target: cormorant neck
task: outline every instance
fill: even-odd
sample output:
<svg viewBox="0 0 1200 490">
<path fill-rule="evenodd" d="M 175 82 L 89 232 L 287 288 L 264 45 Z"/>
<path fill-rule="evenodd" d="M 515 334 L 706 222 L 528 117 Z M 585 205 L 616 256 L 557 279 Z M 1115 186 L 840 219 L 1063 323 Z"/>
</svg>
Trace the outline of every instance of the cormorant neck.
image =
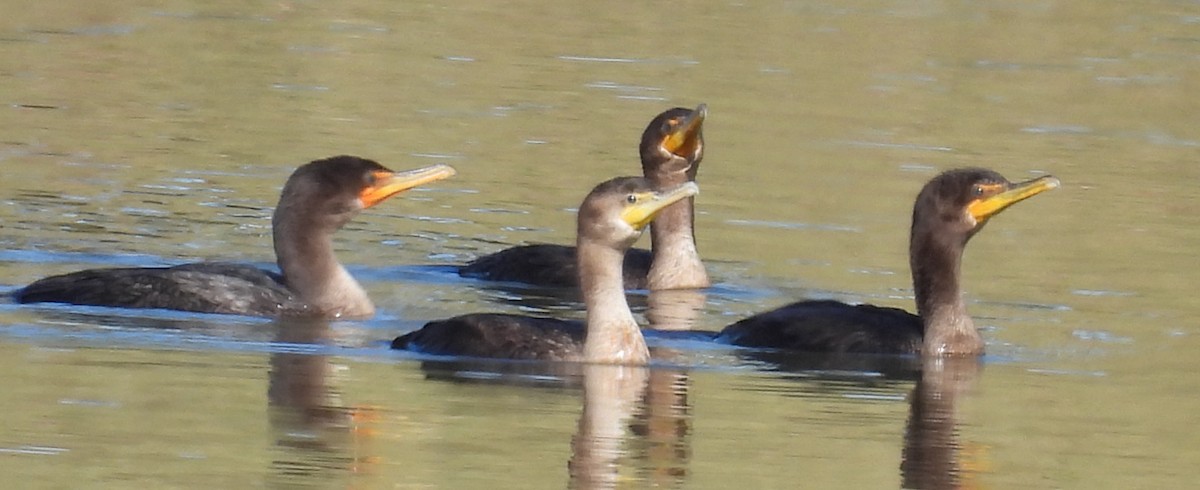
<svg viewBox="0 0 1200 490">
<path fill-rule="evenodd" d="M 650 225 L 652 242 L 651 250 L 653 258 L 647 281 L 647 287 L 652 290 L 669 289 L 688 289 L 709 287 L 711 283 L 697 249 L 694 230 L 694 197 L 688 197 L 662 210 Z M 650 177 L 657 189 L 662 189 L 678 186 L 690 180 L 685 173 L 678 172 L 673 175 L 663 176 L 656 175 Z"/>
<path fill-rule="evenodd" d="M 698 252 L 694 236 L 693 198 L 690 197 L 674 204 L 663 210 L 651 225 L 652 244 L 651 251 L 653 258 L 647 281 L 647 287 L 652 290 L 704 288 L 711 284 Z"/>
<path fill-rule="evenodd" d="M 332 232 L 310 221 L 302 221 L 293 213 L 281 213 L 277 211 L 273 226 L 274 244 L 278 265 L 284 277 L 285 285 L 307 304 L 315 309 L 317 314 L 326 317 L 367 317 L 374 314 L 374 305 L 362 288 L 336 259 L 333 251 Z"/>
<path fill-rule="evenodd" d="M 625 296 L 622 267 L 624 251 L 580 237 L 577 244 L 578 271 L 580 275 L 580 283 L 587 312 L 584 362 L 615 364 L 646 364 L 649 360 L 649 352 L 640 330 L 630 310 Z"/>
<path fill-rule="evenodd" d="M 918 230 L 914 227 L 910 245 L 910 264 L 918 313 L 924 325 L 923 355 L 931 356 L 979 355 L 984 349 L 983 341 L 966 310 L 959 283 L 962 255 L 966 240 L 959 241 L 952 237 L 941 236 L 931 229 Z"/>
</svg>

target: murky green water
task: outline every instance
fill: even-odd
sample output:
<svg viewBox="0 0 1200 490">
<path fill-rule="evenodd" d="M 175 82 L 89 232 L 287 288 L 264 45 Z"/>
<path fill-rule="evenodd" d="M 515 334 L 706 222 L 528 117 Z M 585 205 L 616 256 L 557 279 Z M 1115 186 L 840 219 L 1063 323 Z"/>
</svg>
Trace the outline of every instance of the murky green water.
<svg viewBox="0 0 1200 490">
<path fill-rule="evenodd" d="M 612 6 L 586 2 L 54 2 L 6 4 L 0 26 L 0 276 L 5 291 L 45 275 L 91 266 L 164 264 L 212 258 L 270 264 L 269 215 L 282 182 L 298 163 L 345 152 L 374 158 L 398 170 L 445 161 L 460 175 L 383 204 L 338 234 L 339 253 L 381 308 L 376 319 L 312 328 L 243 318 L 0 303 L 1 474 L 22 488 L 173 487 L 539 488 L 661 485 L 690 488 L 1188 488 L 1198 479 L 1199 304 L 1193 290 L 1198 273 L 1200 150 L 1200 6 L 1192 2 L 702 2 Z M 902 367 L 893 376 L 829 371 L 700 345 L 663 345 L 669 367 L 503 375 L 516 385 L 496 382 L 496 367 L 434 365 L 384 348 L 388 339 L 432 319 L 466 312 L 547 310 L 578 317 L 574 303 L 458 279 L 446 267 L 514 243 L 570 241 L 574 207 L 594 182 L 638 171 L 635 144 L 646 121 L 668 106 L 710 107 L 698 209 L 699 245 L 718 284 L 699 298 L 695 326 L 709 329 L 804 296 L 912 307 L 905 252 L 911 200 L 922 183 L 942 168 L 985 165 L 1016 179 L 1047 172 L 1062 178 L 1063 188 L 1012 208 L 970 243 L 964 273 L 970 307 L 989 343 L 984 365 Z"/>
</svg>

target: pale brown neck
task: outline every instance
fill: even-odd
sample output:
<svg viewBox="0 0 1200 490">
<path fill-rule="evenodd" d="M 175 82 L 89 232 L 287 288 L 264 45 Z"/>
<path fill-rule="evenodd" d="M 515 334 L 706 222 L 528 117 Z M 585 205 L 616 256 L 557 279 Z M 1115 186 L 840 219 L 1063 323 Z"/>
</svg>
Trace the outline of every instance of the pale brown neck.
<svg viewBox="0 0 1200 490">
<path fill-rule="evenodd" d="M 651 251 L 653 258 L 648 277 L 647 287 L 652 290 L 669 289 L 688 289 L 709 287 L 711 283 L 697 249 L 694 230 L 694 198 L 690 197 L 669 206 L 660 212 L 650 226 L 652 243 Z M 675 172 L 670 174 L 654 175 L 647 175 L 658 189 L 665 189 L 683 184 L 691 180 L 684 172 Z"/>
<path fill-rule="evenodd" d="M 273 229 L 275 250 L 278 264 L 288 288 L 320 315 L 327 317 L 367 317 L 374 314 L 374 305 L 362 288 L 337 260 L 334 253 L 331 233 L 321 231 L 311 223 L 297 222 L 294 217 L 281 217 L 277 214 Z"/>
<path fill-rule="evenodd" d="M 959 284 L 962 254 L 965 243 L 959 243 L 937 236 L 933 231 L 914 231 L 910 244 L 910 264 L 918 313 L 924 325 L 923 355 L 943 356 L 976 355 L 983 353 L 984 343 L 966 309 Z"/>
<path fill-rule="evenodd" d="M 651 249 L 653 258 L 648 277 L 647 287 L 652 290 L 701 288 L 708 287 L 711 283 L 697 249 L 694 234 L 693 198 L 687 198 L 670 206 L 662 211 L 651 225 L 652 244 Z"/>
<path fill-rule="evenodd" d="M 581 237 L 577 244 L 578 269 L 583 298 L 587 309 L 586 336 L 584 347 L 584 361 L 594 363 L 623 364 L 646 364 L 649 360 L 649 352 L 639 328 L 626 301 L 622 269 L 624 251 Z"/>
</svg>

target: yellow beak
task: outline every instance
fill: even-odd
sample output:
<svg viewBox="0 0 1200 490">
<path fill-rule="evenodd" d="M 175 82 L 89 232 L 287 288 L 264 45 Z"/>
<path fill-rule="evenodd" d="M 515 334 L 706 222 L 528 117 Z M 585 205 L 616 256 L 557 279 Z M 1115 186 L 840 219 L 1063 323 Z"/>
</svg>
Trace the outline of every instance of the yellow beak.
<svg viewBox="0 0 1200 490">
<path fill-rule="evenodd" d="M 665 208 L 683 199 L 697 195 L 699 191 L 698 185 L 693 182 L 688 182 L 666 191 L 635 194 L 637 201 L 628 205 L 621 213 L 621 218 L 632 227 L 638 230 L 642 230 Z"/>
<path fill-rule="evenodd" d="M 424 184 L 448 178 L 456 174 L 455 169 L 447 165 L 440 164 L 402 172 L 378 171 L 374 173 L 375 180 L 374 184 L 362 190 L 359 196 L 365 208 L 369 208 L 399 193 Z"/>
<path fill-rule="evenodd" d="M 1060 186 L 1060 181 L 1052 176 L 1044 176 L 1039 178 L 1015 184 L 1005 191 L 988 197 L 975 200 L 968 205 L 968 211 L 975 220 L 980 223 L 1010 206 L 1033 196 Z"/>
</svg>

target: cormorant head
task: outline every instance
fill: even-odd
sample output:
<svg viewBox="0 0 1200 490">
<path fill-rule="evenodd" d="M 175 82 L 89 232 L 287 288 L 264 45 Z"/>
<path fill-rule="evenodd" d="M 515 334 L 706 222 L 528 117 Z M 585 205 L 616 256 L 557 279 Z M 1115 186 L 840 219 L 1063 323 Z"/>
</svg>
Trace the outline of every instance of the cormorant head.
<svg viewBox="0 0 1200 490">
<path fill-rule="evenodd" d="M 702 128 L 708 110 L 704 103 L 694 109 L 680 108 L 670 109 L 660 114 L 651 121 L 644 131 L 640 147 L 643 175 L 661 186 L 673 185 L 687 181 L 695 180 L 699 165 L 703 157 L 704 147 Z"/>
</svg>

